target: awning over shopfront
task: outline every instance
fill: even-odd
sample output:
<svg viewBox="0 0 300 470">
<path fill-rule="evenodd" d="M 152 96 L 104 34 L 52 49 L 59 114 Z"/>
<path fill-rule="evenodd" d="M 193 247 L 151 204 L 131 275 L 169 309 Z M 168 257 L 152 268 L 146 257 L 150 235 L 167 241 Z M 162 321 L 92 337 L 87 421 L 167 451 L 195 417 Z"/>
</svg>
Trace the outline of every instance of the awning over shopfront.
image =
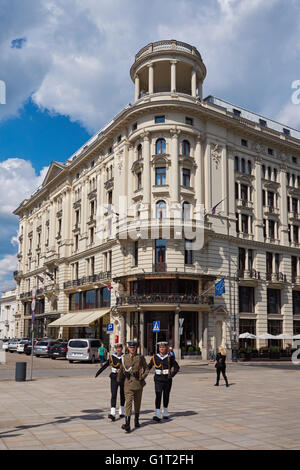
<svg viewBox="0 0 300 470">
<path fill-rule="evenodd" d="M 64 314 L 58 319 L 53 322 L 48 324 L 48 327 L 52 328 L 53 327 L 88 327 L 97 320 L 104 316 L 104 315 L 109 313 L 109 309 L 105 308 L 104 309 L 100 309 L 96 311 L 82 312 Z"/>
</svg>

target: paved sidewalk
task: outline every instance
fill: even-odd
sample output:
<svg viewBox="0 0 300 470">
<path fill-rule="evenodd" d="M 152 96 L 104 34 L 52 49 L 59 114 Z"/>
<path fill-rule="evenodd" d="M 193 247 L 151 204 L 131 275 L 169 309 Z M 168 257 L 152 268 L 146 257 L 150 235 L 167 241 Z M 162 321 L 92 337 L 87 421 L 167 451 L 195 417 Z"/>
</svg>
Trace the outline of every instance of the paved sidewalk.
<svg viewBox="0 0 300 470">
<path fill-rule="evenodd" d="M 30 382 L 22 382 L 4 381 L 0 382 L 0 449 L 149 449 L 153 450 L 190 449 L 300 449 L 300 425 L 299 378 L 300 370 L 290 370 L 269 368 L 236 366 L 229 363 L 228 370 L 229 381 L 232 385 L 227 389 L 221 381 L 221 387 L 214 387 L 215 373 L 212 366 L 199 367 L 199 372 L 191 373 L 184 373 L 184 367 L 174 380 L 170 406 L 170 420 L 157 424 L 152 420 L 154 404 L 154 389 L 152 373 L 148 379 L 143 396 L 141 420 L 142 427 L 127 435 L 120 427 L 122 423 L 119 419 L 113 424 L 107 418 L 109 407 L 109 379 L 107 375 L 97 377 L 72 377 L 40 378 Z"/>
</svg>

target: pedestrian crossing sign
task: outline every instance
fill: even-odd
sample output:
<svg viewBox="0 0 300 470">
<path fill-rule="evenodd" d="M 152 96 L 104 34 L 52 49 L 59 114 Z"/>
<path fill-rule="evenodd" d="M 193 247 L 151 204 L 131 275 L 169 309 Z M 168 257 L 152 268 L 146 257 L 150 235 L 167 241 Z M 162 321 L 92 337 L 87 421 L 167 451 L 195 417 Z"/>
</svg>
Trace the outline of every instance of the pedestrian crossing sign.
<svg viewBox="0 0 300 470">
<path fill-rule="evenodd" d="M 156 333 L 160 332 L 160 321 L 153 321 L 153 332 L 157 332 Z"/>
</svg>

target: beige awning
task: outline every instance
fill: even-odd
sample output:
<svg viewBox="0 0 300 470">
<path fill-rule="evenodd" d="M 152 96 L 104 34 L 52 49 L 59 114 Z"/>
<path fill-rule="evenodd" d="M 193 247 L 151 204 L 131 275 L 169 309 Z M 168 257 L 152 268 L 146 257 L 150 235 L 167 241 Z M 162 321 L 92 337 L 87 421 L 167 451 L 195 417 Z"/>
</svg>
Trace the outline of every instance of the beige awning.
<svg viewBox="0 0 300 470">
<path fill-rule="evenodd" d="M 110 312 L 107 308 L 103 308 L 96 311 L 81 312 L 64 314 L 58 319 L 53 322 L 48 324 L 48 327 L 62 327 L 60 326 L 69 327 L 87 327 L 106 314 Z"/>
</svg>

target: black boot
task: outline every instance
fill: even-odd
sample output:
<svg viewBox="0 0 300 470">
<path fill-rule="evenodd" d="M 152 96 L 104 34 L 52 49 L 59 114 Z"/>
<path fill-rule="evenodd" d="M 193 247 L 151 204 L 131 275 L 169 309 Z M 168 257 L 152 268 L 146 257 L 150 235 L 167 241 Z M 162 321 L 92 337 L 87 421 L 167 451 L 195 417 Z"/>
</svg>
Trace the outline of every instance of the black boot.
<svg viewBox="0 0 300 470">
<path fill-rule="evenodd" d="M 219 386 L 219 383 L 216 383 L 215 386 Z"/>
<path fill-rule="evenodd" d="M 135 415 L 135 428 L 139 428 L 140 426 L 139 419 L 139 415 L 137 412 Z"/>
<path fill-rule="evenodd" d="M 125 424 L 122 425 L 122 429 L 126 430 L 125 431 L 129 433 L 130 431 L 130 415 L 129 417 L 125 416 Z"/>
<path fill-rule="evenodd" d="M 108 417 L 110 419 L 113 421 L 115 421 L 115 416 L 111 414 L 109 414 Z"/>
</svg>

